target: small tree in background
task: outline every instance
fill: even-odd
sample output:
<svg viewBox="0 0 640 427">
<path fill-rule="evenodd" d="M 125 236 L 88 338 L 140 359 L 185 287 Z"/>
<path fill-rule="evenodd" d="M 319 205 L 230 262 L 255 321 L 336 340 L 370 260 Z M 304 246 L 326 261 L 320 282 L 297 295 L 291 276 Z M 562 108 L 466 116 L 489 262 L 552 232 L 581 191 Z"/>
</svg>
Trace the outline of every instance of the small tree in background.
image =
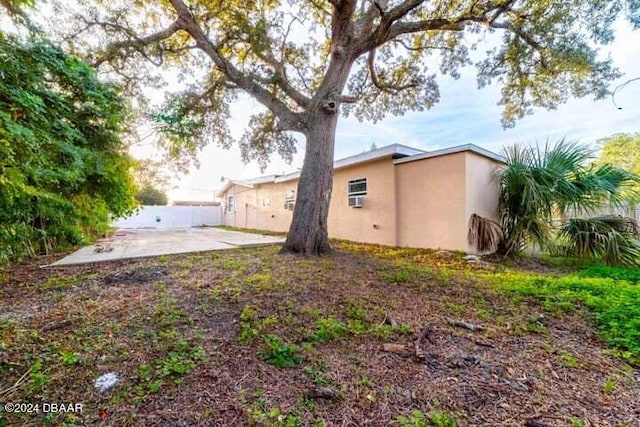
<svg viewBox="0 0 640 427">
<path fill-rule="evenodd" d="M 136 200 L 142 205 L 152 206 L 157 205 L 167 205 L 168 201 L 167 195 L 162 191 L 149 185 L 147 185 L 138 191 L 135 196 Z"/>
<path fill-rule="evenodd" d="M 609 164 L 620 168 L 637 175 L 640 176 L 640 133 L 631 134 L 619 133 L 606 138 L 600 139 L 598 142 L 601 148 L 600 154 L 597 163 L 602 164 Z M 621 195 L 622 199 L 630 204 L 630 208 L 640 205 L 640 182 L 637 182 L 624 189 Z"/>
</svg>

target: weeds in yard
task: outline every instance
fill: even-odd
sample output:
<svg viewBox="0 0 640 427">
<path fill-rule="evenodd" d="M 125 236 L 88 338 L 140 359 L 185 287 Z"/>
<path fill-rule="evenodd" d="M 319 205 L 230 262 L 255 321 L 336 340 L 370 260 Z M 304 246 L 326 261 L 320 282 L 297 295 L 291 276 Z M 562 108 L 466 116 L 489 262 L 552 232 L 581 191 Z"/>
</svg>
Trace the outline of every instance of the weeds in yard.
<svg viewBox="0 0 640 427">
<path fill-rule="evenodd" d="M 376 337 L 382 340 L 387 340 L 395 333 L 399 335 L 409 335 L 413 333 L 412 329 L 409 325 L 405 324 L 399 324 L 394 326 L 386 324 L 376 324 L 371 330 L 371 334 Z"/>
<path fill-rule="evenodd" d="M 198 361 L 203 360 L 205 357 L 204 349 L 200 346 L 191 346 L 187 341 L 179 341 L 174 351 L 169 352 L 168 357 L 160 362 L 158 365 L 158 369 L 161 376 L 171 378 L 177 382 L 182 377 L 190 373 L 193 369 Z"/>
<path fill-rule="evenodd" d="M 607 396 L 612 394 L 616 387 L 616 382 L 615 380 L 611 378 L 607 378 L 603 386 L 603 394 L 607 395 Z"/>
<path fill-rule="evenodd" d="M 29 391 L 29 395 L 34 395 L 40 393 L 43 389 L 49 382 L 50 378 L 48 373 L 43 370 L 43 366 L 41 361 L 36 361 L 31 367 L 29 374 L 30 382 Z"/>
<path fill-rule="evenodd" d="M 277 317 L 267 317 L 261 320 L 256 309 L 250 305 L 246 305 L 243 309 L 240 316 L 240 332 L 238 340 L 241 344 L 246 345 L 254 341 L 257 336 L 264 334 L 269 327 L 278 323 Z"/>
<path fill-rule="evenodd" d="M 271 289 L 275 288 L 277 284 L 273 281 L 270 274 L 262 274 L 256 273 L 248 276 L 244 279 L 244 284 L 248 286 L 251 289 L 256 290 L 260 290 Z"/>
<path fill-rule="evenodd" d="M 577 358 L 572 354 L 569 352 L 565 350 L 560 350 L 559 353 L 559 357 L 561 361 L 562 361 L 564 365 L 570 368 L 574 368 L 578 366 L 579 362 Z"/>
<path fill-rule="evenodd" d="M 87 281 L 96 277 L 94 274 L 87 274 L 79 276 L 71 275 L 61 275 L 57 274 L 50 277 L 40 286 L 40 290 L 44 291 L 55 290 L 64 290 L 79 284 L 84 281 Z"/>
<path fill-rule="evenodd" d="M 410 415 L 401 415 L 396 418 L 401 427 L 426 427 L 430 425 L 438 427 L 457 427 L 457 423 L 454 417 L 448 413 L 437 409 L 434 409 L 426 415 L 421 411 L 417 410 L 412 411 Z"/>
<path fill-rule="evenodd" d="M 391 284 L 396 284 L 405 283 L 409 281 L 412 277 L 412 273 L 407 269 L 395 269 L 391 271 L 383 270 L 381 273 L 381 277 L 387 282 Z"/>
<path fill-rule="evenodd" d="M 616 267 L 597 264 L 583 268 L 577 274 L 582 277 L 607 278 L 617 280 L 621 280 L 636 284 L 640 283 L 640 268 Z"/>
<path fill-rule="evenodd" d="M 570 421 L 571 427 L 584 427 L 584 423 L 579 419 L 574 417 L 571 417 L 569 421 Z"/>
<path fill-rule="evenodd" d="M 429 412 L 428 417 L 432 424 L 437 427 L 457 427 L 457 423 L 454 417 L 450 414 L 446 412 L 439 410 L 434 410 Z"/>
<path fill-rule="evenodd" d="M 247 265 L 246 264 L 234 259 L 230 258 L 225 258 L 227 259 L 223 259 L 221 263 L 219 264 L 221 268 L 225 269 L 226 270 L 232 270 L 236 271 L 240 273 L 244 273 L 247 269 Z"/>
<path fill-rule="evenodd" d="M 329 317 L 325 318 L 322 318 L 316 321 L 315 326 L 315 331 L 308 337 L 307 341 L 314 343 L 325 343 L 329 341 L 341 338 L 347 334 L 348 330 L 344 323 L 337 320 L 333 317 Z"/>
<path fill-rule="evenodd" d="M 275 335 L 268 335 L 264 337 L 265 347 L 261 354 L 264 361 L 278 367 L 294 367 L 302 362 L 302 358 L 299 354 L 299 347 L 293 344 L 289 344 L 282 341 L 281 338 Z"/>
<path fill-rule="evenodd" d="M 308 378 L 312 381 L 314 385 L 321 387 L 327 386 L 332 384 L 333 380 L 326 374 L 327 368 L 326 364 L 322 361 L 318 363 L 310 366 L 306 366 L 303 371 Z"/>
<path fill-rule="evenodd" d="M 65 350 L 61 350 L 60 355 L 60 361 L 65 365 L 74 365 L 80 362 L 80 355 L 77 353 L 71 351 Z"/>
</svg>

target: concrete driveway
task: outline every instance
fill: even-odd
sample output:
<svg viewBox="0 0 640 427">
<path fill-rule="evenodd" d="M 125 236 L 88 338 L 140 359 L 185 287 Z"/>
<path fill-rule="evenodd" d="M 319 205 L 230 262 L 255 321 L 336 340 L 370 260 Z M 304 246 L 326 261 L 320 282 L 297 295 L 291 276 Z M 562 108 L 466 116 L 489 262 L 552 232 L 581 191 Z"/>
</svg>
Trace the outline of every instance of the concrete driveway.
<svg viewBox="0 0 640 427">
<path fill-rule="evenodd" d="M 119 230 L 110 238 L 96 244 L 85 247 L 53 263 L 48 267 L 55 267 L 116 260 L 148 257 L 173 254 L 206 251 L 230 249 L 241 247 L 252 247 L 276 244 L 284 242 L 285 238 L 278 236 L 269 236 L 232 231 L 215 228 L 186 228 L 184 229 L 125 229 Z"/>
</svg>

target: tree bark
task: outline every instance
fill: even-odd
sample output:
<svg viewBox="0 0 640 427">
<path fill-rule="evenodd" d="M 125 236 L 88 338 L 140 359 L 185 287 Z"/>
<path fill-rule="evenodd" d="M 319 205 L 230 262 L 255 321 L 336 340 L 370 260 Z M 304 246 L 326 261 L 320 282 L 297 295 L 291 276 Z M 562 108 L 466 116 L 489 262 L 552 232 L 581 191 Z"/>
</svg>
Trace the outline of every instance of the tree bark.
<svg viewBox="0 0 640 427">
<path fill-rule="evenodd" d="M 293 219 L 282 252 L 319 255 L 332 253 L 332 249 L 328 238 L 327 222 L 333 182 L 333 163 L 336 127 L 339 115 L 334 111 L 319 109 L 310 121 L 311 125 L 306 135 L 306 151 L 303 166 L 299 180 Z"/>
</svg>

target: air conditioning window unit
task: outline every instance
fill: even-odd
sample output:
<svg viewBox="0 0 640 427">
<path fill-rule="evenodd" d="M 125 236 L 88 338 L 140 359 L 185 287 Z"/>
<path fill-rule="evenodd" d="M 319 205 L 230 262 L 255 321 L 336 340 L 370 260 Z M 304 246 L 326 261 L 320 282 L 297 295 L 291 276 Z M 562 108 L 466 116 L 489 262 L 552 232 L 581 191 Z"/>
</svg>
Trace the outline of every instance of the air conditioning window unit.
<svg viewBox="0 0 640 427">
<path fill-rule="evenodd" d="M 348 201 L 348 205 L 349 207 L 358 208 L 362 208 L 364 203 L 364 196 L 349 196 Z"/>
</svg>

